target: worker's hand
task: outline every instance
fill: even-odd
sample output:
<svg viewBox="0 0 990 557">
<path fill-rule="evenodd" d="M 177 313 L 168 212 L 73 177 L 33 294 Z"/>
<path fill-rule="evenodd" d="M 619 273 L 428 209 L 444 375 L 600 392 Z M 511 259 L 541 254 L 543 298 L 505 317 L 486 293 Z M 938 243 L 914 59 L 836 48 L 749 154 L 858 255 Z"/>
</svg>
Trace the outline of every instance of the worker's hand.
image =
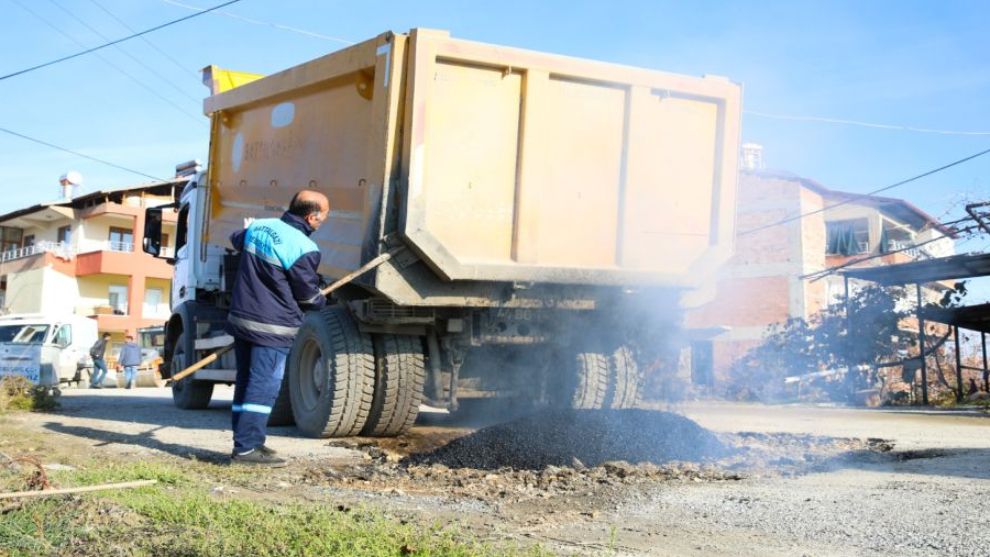
<svg viewBox="0 0 990 557">
<path fill-rule="evenodd" d="M 255 218 L 251 217 L 248 217 L 243 219 L 243 225 L 244 229 L 246 229 L 254 222 Z"/>
</svg>

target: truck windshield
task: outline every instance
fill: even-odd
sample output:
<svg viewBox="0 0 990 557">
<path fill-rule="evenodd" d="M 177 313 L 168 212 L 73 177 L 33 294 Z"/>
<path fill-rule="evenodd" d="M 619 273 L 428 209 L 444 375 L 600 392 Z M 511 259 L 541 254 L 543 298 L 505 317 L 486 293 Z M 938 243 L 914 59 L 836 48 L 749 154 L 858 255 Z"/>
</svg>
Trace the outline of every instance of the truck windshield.
<svg viewBox="0 0 990 557">
<path fill-rule="evenodd" d="M 43 324 L 17 324 L 15 325 L 0 325 L 0 342 L 5 342 L 21 344 L 36 343 L 43 343 L 49 330 L 49 325 Z"/>
<path fill-rule="evenodd" d="M 140 337 L 140 343 L 142 348 L 150 348 L 159 349 L 164 348 L 165 334 L 163 329 L 156 329 L 154 330 L 149 330 L 139 331 Z"/>
</svg>

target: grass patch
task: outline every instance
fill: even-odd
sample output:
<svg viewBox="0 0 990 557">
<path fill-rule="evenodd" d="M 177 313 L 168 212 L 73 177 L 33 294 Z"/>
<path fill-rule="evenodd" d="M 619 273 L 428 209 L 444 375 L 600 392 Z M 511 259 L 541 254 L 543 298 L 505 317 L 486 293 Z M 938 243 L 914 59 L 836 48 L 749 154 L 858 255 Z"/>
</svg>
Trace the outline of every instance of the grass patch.
<svg viewBox="0 0 990 557">
<path fill-rule="evenodd" d="M 15 375 L 0 377 L 0 414 L 12 411 L 32 411 L 51 410 L 57 406 L 57 401 L 46 388 L 34 385 L 24 377 Z"/>
<path fill-rule="evenodd" d="M 24 501 L 23 506 L 0 516 L 0 555 L 16 557 L 70 554 L 79 556 L 126 555 L 211 556 L 250 555 L 259 557 L 348 555 L 389 556 L 417 555 L 464 557 L 506 555 L 538 556 L 550 554 L 540 549 L 497 546 L 479 541 L 455 528 L 402 520 L 375 509 L 348 509 L 331 504 L 293 501 L 287 503 L 243 497 L 210 490 L 216 479 L 208 472 L 216 466 L 151 461 L 145 462 L 111 462 L 89 469 L 53 471 L 49 476 L 58 487 L 101 484 L 141 479 L 158 479 L 158 485 L 136 489 L 100 492 L 92 495 Z"/>
</svg>

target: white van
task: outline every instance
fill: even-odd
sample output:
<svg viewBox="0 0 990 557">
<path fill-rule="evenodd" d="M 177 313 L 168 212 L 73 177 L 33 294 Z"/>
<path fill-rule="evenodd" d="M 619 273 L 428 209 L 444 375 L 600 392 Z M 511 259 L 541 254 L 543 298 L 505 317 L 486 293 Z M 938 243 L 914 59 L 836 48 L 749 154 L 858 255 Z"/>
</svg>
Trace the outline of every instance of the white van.
<svg viewBox="0 0 990 557">
<path fill-rule="evenodd" d="M 21 375 L 40 386 L 55 388 L 61 383 L 80 382 L 84 369 L 93 365 L 88 350 L 98 339 L 97 321 L 86 317 L 73 315 L 59 316 L 49 316 L 38 314 L 15 314 L 0 317 L 0 377 L 8 375 Z"/>
</svg>

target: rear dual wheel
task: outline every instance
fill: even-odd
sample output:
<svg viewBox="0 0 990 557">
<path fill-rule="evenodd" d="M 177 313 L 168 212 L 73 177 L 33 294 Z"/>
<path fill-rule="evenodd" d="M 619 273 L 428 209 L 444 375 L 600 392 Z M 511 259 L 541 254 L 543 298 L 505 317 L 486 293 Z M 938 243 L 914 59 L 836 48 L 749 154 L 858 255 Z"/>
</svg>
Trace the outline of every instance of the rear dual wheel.
<svg viewBox="0 0 990 557">
<path fill-rule="evenodd" d="M 637 402 L 641 382 L 639 369 L 632 350 L 627 344 L 607 349 L 600 345 L 592 345 L 581 348 L 573 348 L 565 353 L 558 379 L 552 386 L 551 400 L 554 406 L 577 409 L 601 409 L 605 408 L 620 409 L 633 407 Z"/>
<path fill-rule="evenodd" d="M 373 400 L 368 420 L 361 433 L 362 435 L 384 437 L 396 436 L 408 430 L 415 422 L 423 396 L 423 387 L 425 380 L 425 359 L 421 337 L 401 335 L 380 334 L 374 335 L 375 367 L 375 384 Z"/>
<path fill-rule="evenodd" d="M 346 310 L 339 308 L 326 308 L 307 313 L 295 340 L 288 359 L 287 373 L 292 412 L 297 428 L 309 437 L 344 437 L 358 434 L 366 423 L 372 405 L 375 371 L 374 351 L 370 336 L 360 332 L 355 321 Z"/>
<path fill-rule="evenodd" d="M 420 337 L 385 334 L 369 334 L 361 332 L 352 316 L 343 308 L 328 308 L 308 313 L 299 331 L 289 356 L 287 368 L 288 401 L 284 401 L 284 392 L 276 403 L 273 415 L 289 406 L 297 428 L 310 437 L 342 437 L 355 435 L 380 436 L 396 436 L 406 431 L 415 421 L 422 398 L 425 375 L 425 360 Z"/>
</svg>

